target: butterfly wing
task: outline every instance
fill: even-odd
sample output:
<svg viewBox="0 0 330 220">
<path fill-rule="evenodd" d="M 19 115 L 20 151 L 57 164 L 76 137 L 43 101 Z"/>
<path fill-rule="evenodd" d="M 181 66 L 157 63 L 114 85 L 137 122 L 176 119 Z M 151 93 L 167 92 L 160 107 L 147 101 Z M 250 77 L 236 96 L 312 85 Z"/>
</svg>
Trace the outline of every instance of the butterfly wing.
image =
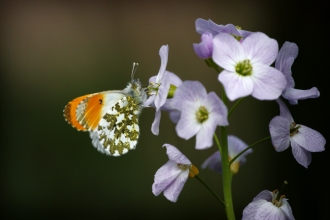
<svg viewBox="0 0 330 220">
<path fill-rule="evenodd" d="M 114 105 L 120 99 L 126 95 L 119 91 L 106 91 L 104 92 L 91 94 L 79 97 L 73 100 L 66 105 L 64 109 L 64 116 L 66 120 L 70 124 L 78 130 L 85 131 L 90 131 L 96 129 L 101 119 L 110 107 Z"/>
<path fill-rule="evenodd" d="M 112 106 L 108 108 L 106 112 L 100 120 L 97 128 L 90 132 L 90 136 L 92 139 L 92 143 L 99 151 L 108 155 L 119 156 L 128 152 L 129 150 L 134 149 L 137 144 L 139 134 L 138 117 L 140 113 L 139 103 L 136 102 L 132 96 L 126 95 L 119 100 Z"/>
</svg>

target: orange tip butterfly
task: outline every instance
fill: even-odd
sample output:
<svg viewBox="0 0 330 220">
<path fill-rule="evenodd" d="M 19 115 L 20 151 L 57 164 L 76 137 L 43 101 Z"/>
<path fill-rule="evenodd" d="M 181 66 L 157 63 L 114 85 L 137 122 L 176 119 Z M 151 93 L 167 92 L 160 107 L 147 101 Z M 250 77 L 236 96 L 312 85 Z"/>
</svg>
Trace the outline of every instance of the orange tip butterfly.
<svg viewBox="0 0 330 220">
<path fill-rule="evenodd" d="M 134 74 L 139 63 L 133 63 L 132 79 L 126 88 L 122 90 L 111 90 L 82 96 L 74 99 L 67 104 L 63 111 L 65 120 L 75 128 L 80 131 L 89 131 L 93 146 L 102 153 L 113 156 L 119 156 L 126 153 L 130 150 L 136 147 L 139 135 L 139 131 L 138 118 L 142 111 L 144 102 L 146 101 L 147 95 L 144 88 L 141 87 L 141 83 L 137 80 L 133 79 Z"/>
</svg>

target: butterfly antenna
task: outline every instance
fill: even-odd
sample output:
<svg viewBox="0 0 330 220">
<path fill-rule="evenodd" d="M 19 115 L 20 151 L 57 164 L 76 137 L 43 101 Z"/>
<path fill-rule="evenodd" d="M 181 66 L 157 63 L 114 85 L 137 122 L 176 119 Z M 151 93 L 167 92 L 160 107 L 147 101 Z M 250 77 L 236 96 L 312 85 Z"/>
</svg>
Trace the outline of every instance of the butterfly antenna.
<svg viewBox="0 0 330 220">
<path fill-rule="evenodd" d="M 133 65 L 131 76 L 131 80 L 133 80 L 134 76 L 139 64 L 134 62 Z"/>
</svg>

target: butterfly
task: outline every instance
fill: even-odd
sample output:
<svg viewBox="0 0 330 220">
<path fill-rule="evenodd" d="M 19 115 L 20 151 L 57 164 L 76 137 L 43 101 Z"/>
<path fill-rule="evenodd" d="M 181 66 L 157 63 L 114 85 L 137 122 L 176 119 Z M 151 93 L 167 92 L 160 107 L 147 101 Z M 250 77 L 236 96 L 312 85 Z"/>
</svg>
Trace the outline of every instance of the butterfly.
<svg viewBox="0 0 330 220">
<path fill-rule="evenodd" d="M 75 128 L 81 131 L 88 131 L 92 140 L 92 144 L 99 151 L 108 155 L 119 156 L 128 152 L 136 147 L 140 131 L 138 123 L 138 118 L 144 107 L 143 105 L 147 98 L 147 94 L 144 88 L 142 88 L 140 81 L 133 79 L 133 77 L 138 65 L 137 63 L 133 63 L 132 80 L 124 90 L 111 90 L 82 96 L 74 99 L 67 104 L 64 109 L 63 112 L 65 120 Z"/>
</svg>

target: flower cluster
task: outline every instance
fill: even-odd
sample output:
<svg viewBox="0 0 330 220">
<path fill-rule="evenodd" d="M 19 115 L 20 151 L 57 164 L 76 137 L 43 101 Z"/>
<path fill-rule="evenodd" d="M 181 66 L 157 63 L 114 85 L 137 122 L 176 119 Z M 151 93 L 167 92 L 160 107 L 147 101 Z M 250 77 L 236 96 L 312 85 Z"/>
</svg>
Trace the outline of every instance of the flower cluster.
<svg viewBox="0 0 330 220">
<path fill-rule="evenodd" d="M 299 100 L 319 97 L 320 93 L 316 87 L 306 90 L 295 89 L 295 84 L 292 76 L 291 67 L 298 54 L 298 47 L 295 43 L 285 42 L 280 51 L 277 41 L 260 32 L 254 32 L 246 31 L 231 24 L 219 25 L 210 20 L 196 19 L 196 30 L 201 36 L 201 42 L 192 46 L 198 57 L 205 60 L 208 66 L 214 68 L 218 74 L 218 81 L 222 84 L 224 91 L 223 100 L 214 92 L 208 92 L 201 82 L 197 81 L 182 80 L 175 74 L 166 70 L 169 51 L 169 46 L 162 46 L 159 52 L 161 59 L 161 65 L 158 75 L 151 77 L 147 90 L 149 97 L 144 105 L 156 108 L 155 118 L 151 129 L 154 135 L 158 135 L 161 116 L 161 111 L 169 111 L 170 118 L 176 125 L 175 129 L 178 136 L 187 140 L 196 135 L 195 149 L 206 149 L 214 146 L 213 137 L 217 141 L 218 150 L 204 161 L 201 167 L 211 169 L 222 175 L 223 180 L 225 202 L 221 199 L 208 187 L 210 191 L 224 206 L 229 219 L 234 217 L 231 198 L 231 176 L 239 171 L 239 166 L 246 162 L 246 156 L 253 152 L 252 147 L 263 141 L 270 139 L 277 152 L 283 151 L 291 145 L 293 155 L 299 164 L 307 168 L 311 161 L 311 152 L 319 152 L 325 149 L 326 140 L 319 132 L 300 124 L 295 123 L 287 107 L 280 97 L 281 96 L 291 104 L 297 104 Z M 269 124 L 270 137 L 266 137 L 249 146 L 244 141 L 233 135 L 227 135 L 226 128 L 229 124 L 228 118 L 230 113 L 227 108 L 227 98 L 232 102 L 250 95 L 258 100 L 275 100 L 280 106 L 280 115 L 273 118 Z M 198 169 L 175 147 L 169 144 L 165 144 L 169 161 L 156 172 L 152 189 L 153 194 L 157 196 L 162 192 L 169 201 L 176 202 L 189 176 L 194 177 L 206 185 L 200 178 Z M 280 219 L 294 219 L 291 208 L 285 197 L 276 190 L 272 192 L 265 190 L 258 194 L 244 210 L 243 215 L 243 220 Z M 216 132 L 217 126 L 221 127 L 222 138 L 221 143 L 217 140 Z M 235 104 L 231 111 L 238 105 Z"/>
</svg>

